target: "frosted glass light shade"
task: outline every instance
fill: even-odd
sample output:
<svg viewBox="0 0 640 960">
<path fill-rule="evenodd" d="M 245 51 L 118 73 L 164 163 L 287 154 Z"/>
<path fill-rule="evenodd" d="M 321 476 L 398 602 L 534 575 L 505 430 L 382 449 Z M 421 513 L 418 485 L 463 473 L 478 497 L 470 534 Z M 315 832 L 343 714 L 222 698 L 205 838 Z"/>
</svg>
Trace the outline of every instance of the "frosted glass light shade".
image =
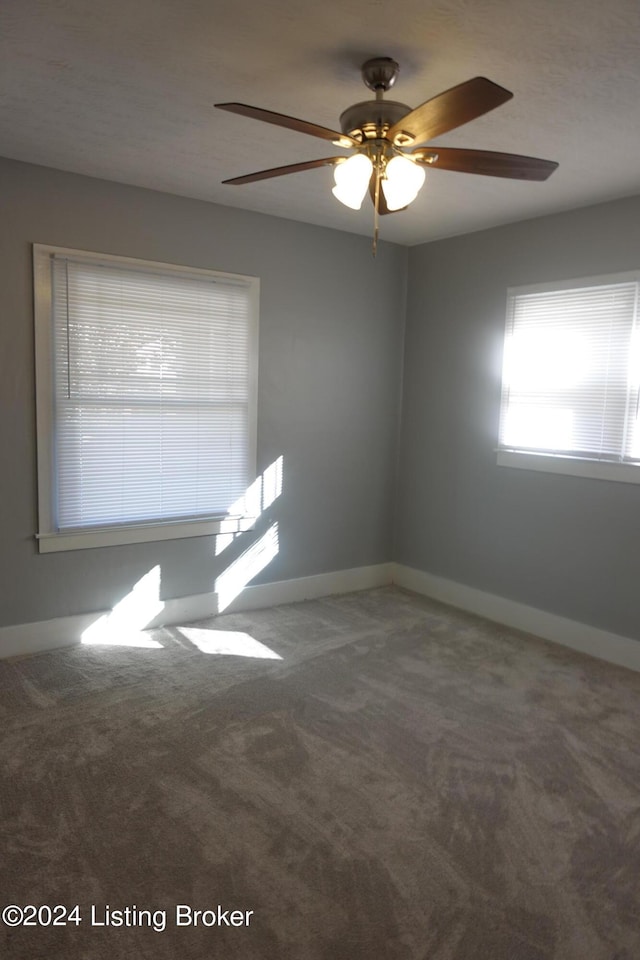
<svg viewBox="0 0 640 960">
<path fill-rule="evenodd" d="M 387 205 L 389 210 L 398 210 L 404 208 L 413 201 L 424 183 L 425 175 L 424 169 L 404 156 L 395 156 L 388 162 L 385 172 L 385 177 L 382 181 L 382 187 Z"/>
<path fill-rule="evenodd" d="M 352 209 L 359 210 L 368 187 L 373 168 L 371 160 L 363 154 L 355 154 L 343 162 L 336 165 L 334 175 L 335 185 L 332 190 L 335 197 L 341 202 Z"/>
</svg>

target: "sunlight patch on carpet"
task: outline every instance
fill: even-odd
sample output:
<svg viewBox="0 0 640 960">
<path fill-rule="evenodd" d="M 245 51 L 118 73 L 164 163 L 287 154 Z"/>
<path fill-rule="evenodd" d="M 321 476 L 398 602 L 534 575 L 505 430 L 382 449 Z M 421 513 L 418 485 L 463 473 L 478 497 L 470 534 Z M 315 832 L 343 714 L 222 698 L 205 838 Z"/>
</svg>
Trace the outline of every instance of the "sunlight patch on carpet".
<svg viewBox="0 0 640 960">
<path fill-rule="evenodd" d="M 226 631 L 187 627 L 177 627 L 178 632 L 197 647 L 202 652 L 208 654 L 237 656 L 261 659 L 271 659 L 282 660 L 281 656 L 262 643 L 246 633 L 233 631 Z"/>
</svg>

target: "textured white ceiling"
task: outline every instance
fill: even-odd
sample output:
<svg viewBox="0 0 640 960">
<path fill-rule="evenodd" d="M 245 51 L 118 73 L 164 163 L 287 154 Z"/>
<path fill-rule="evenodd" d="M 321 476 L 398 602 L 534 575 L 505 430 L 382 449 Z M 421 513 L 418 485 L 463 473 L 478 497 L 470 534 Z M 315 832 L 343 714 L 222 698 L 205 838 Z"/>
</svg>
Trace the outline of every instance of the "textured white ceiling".
<svg viewBox="0 0 640 960">
<path fill-rule="evenodd" d="M 360 63 L 372 56 L 393 56 L 402 69 L 390 97 L 414 106 L 445 89 L 480 74 L 513 91 L 512 101 L 434 142 L 526 154 L 559 161 L 560 167 L 546 183 L 530 183 L 431 170 L 420 197 L 408 210 L 382 219 L 381 238 L 408 245 L 640 192 L 640 3 L 636 0 L 350 0 L 269 0 L 108 0 L 4 0 L 0 6 L 0 155 L 99 177 L 363 234 L 371 234 L 373 211 L 367 202 L 359 213 L 346 209 L 331 196 L 332 172 L 328 167 L 244 186 L 222 186 L 222 179 L 265 168 L 335 154 L 336 149 L 320 140 L 213 109 L 213 102 L 242 101 L 338 129 L 338 115 L 350 104 L 371 97 L 360 78 Z"/>
</svg>

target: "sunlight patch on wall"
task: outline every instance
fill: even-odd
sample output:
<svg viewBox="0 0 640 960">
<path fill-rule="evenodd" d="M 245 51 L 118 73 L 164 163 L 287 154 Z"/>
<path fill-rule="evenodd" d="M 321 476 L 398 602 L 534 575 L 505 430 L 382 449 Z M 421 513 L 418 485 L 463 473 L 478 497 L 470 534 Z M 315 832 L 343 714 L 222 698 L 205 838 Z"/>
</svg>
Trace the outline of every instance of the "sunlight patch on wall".
<svg viewBox="0 0 640 960">
<path fill-rule="evenodd" d="M 141 578 L 126 596 L 116 604 L 111 612 L 102 616 L 83 632 L 81 640 L 83 644 L 103 644 L 115 646 L 129 646 L 153 648 L 162 648 L 162 644 L 143 633 L 144 628 L 164 609 L 164 603 L 159 599 L 161 570 L 158 564 Z"/>
<path fill-rule="evenodd" d="M 202 652 L 206 654 L 225 655 L 252 658 L 282 660 L 281 656 L 262 643 L 246 633 L 233 631 L 224 631 L 186 627 L 177 627 L 178 632 L 197 647 Z"/>
<path fill-rule="evenodd" d="M 244 494 L 229 507 L 228 515 L 250 521 L 253 526 L 262 513 L 275 502 L 282 492 L 283 486 L 283 459 L 281 455 L 267 467 L 263 472 L 247 489 Z M 223 520 L 220 534 L 216 536 L 215 555 L 220 555 L 234 540 L 243 530 L 238 531 L 237 522 L 230 526 L 230 531 L 225 530 Z"/>
<path fill-rule="evenodd" d="M 270 507 L 281 494 L 283 487 L 283 456 L 280 456 L 268 467 L 265 470 L 262 475 L 262 511 Z"/>
<path fill-rule="evenodd" d="M 235 539 L 239 534 L 235 533 L 221 533 L 216 535 L 215 544 L 215 556 L 219 555 L 233 543 Z"/>
<path fill-rule="evenodd" d="M 214 588 L 218 599 L 218 612 L 223 612 L 251 581 L 256 576 L 276 557 L 279 551 L 278 526 L 277 522 L 271 525 L 260 539 L 253 544 L 242 554 L 216 579 Z"/>
</svg>

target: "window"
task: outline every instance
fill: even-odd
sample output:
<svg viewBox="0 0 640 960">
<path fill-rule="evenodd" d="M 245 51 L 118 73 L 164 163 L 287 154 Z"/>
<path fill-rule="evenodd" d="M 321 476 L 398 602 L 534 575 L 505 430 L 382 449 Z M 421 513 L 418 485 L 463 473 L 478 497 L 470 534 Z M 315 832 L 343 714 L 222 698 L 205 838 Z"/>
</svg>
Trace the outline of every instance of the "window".
<svg viewBox="0 0 640 960">
<path fill-rule="evenodd" d="M 509 290 L 503 374 L 498 464 L 640 483 L 640 429 L 638 425 L 638 407 L 640 396 L 640 332 L 638 328 L 638 299 L 640 274 L 634 273 Z"/>
<path fill-rule="evenodd" d="M 208 534 L 244 528 L 248 522 L 233 509 L 255 476 L 257 356 L 257 279 L 34 245 L 40 551 L 47 551 Z"/>
</svg>

